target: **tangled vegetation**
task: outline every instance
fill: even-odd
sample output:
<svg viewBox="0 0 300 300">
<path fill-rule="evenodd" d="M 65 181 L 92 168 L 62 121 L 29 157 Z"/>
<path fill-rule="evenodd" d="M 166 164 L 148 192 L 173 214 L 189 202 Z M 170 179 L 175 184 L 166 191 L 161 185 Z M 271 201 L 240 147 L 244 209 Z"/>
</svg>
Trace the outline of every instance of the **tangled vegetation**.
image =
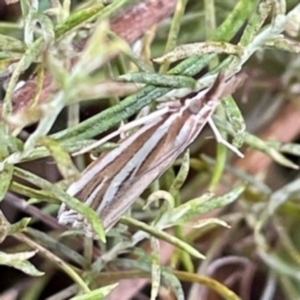
<svg viewBox="0 0 300 300">
<path fill-rule="evenodd" d="M 1 267 L 0 298 L 11 299 L 117 299 L 218 299 L 243 300 L 300 299 L 299 281 L 300 243 L 298 239 L 300 182 L 298 177 L 300 118 L 299 94 L 300 68 L 299 52 L 300 4 L 294 0 L 234 0 L 219 1 L 155 0 L 71 1 L 5 0 L 2 5 L 7 11 L 0 23 L 0 78 L 2 85 L 0 132 L 0 263 Z M 233 94 L 224 97 L 206 126 L 188 149 L 182 149 L 175 162 L 138 197 L 126 212 L 118 215 L 118 222 L 112 229 L 104 227 L 96 211 L 69 193 L 68 186 L 79 182 L 82 171 L 95 159 L 104 153 L 111 153 L 143 127 L 142 118 L 158 116 L 162 104 L 186 98 L 219 84 L 218 79 L 225 73 L 229 76 L 243 76 L 247 78 Z M 62 204 L 83 216 L 96 238 L 92 238 L 84 231 L 58 224 L 57 213 Z M 141 174 L 148 185 L 147 172 Z M 118 206 L 121 200 L 113 199 Z"/>
</svg>

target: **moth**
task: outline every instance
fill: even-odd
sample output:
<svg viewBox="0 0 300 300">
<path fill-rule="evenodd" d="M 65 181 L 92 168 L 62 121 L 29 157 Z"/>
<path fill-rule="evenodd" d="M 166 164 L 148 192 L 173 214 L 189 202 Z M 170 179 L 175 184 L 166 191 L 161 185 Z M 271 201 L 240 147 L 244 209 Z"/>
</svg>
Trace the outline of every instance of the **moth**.
<svg viewBox="0 0 300 300">
<path fill-rule="evenodd" d="M 147 122 L 128 137 L 120 141 L 118 147 L 107 153 L 103 154 L 86 168 L 79 179 L 70 185 L 67 192 L 85 203 L 97 212 L 102 221 L 106 231 L 116 224 L 122 215 L 156 178 L 163 174 L 166 170 L 185 149 L 194 141 L 210 118 L 223 97 L 234 92 L 242 80 L 242 76 L 236 74 L 227 79 L 225 73 L 219 73 L 211 87 L 192 93 L 181 99 L 165 103 L 160 109 L 169 108 L 160 114 L 155 110 L 153 119 L 149 118 Z M 62 204 L 58 214 L 58 221 L 62 224 L 70 224 L 74 227 L 83 229 L 87 232 L 91 228 L 85 219 L 75 211 Z"/>
</svg>

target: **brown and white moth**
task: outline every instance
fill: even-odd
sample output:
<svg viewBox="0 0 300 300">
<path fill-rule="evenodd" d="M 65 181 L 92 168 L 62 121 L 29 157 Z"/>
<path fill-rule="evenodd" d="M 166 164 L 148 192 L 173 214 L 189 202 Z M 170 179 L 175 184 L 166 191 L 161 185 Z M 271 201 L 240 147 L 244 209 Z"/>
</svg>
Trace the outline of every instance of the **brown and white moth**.
<svg viewBox="0 0 300 300">
<path fill-rule="evenodd" d="M 233 92 L 241 82 L 243 76 L 235 75 L 226 80 L 224 73 L 220 73 L 217 77 L 211 88 L 192 93 L 181 100 L 164 103 L 169 109 L 160 115 L 155 112 L 156 117 L 142 126 L 134 133 L 125 139 L 120 141 L 118 147 L 109 152 L 102 155 L 84 170 L 80 179 L 70 185 L 67 191 L 70 195 L 76 197 L 95 210 L 99 215 L 107 232 L 119 220 L 122 215 L 155 179 L 159 177 L 194 140 L 199 134 L 220 102 L 221 98 Z M 88 232 L 90 227 L 80 214 L 62 204 L 58 214 L 58 221 L 62 224 L 70 224 L 74 227 L 84 229 Z"/>
</svg>

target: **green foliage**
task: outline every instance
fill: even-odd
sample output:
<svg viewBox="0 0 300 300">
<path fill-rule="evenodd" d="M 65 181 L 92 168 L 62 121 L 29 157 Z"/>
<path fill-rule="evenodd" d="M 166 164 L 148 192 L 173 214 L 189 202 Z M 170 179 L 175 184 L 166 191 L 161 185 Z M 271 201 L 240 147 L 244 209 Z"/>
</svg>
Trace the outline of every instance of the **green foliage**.
<svg viewBox="0 0 300 300">
<path fill-rule="evenodd" d="M 300 246 L 298 229 L 299 223 L 299 178 L 295 176 L 281 185 L 271 185 L 266 175 L 271 170 L 261 170 L 254 174 L 231 161 L 231 152 L 224 145 L 234 144 L 231 149 L 241 148 L 247 161 L 247 148 L 263 153 L 279 166 L 299 170 L 300 145 L 291 138 L 287 142 L 265 139 L 245 126 L 264 121 L 272 101 L 299 98 L 299 51 L 300 5 L 295 1 L 264 0 L 214 1 L 178 1 L 172 17 L 149 29 L 135 49 L 113 26 L 112 20 L 140 1 L 127 0 L 113 1 L 76 1 L 72 10 L 70 1 L 20 1 L 22 25 L 5 22 L 0 23 L 0 79 L 4 81 L 5 95 L 1 106 L 0 143 L 0 200 L 28 213 L 32 218 L 17 219 L 11 225 L 1 211 L 0 218 L 0 264 L 17 269 L 32 277 L 40 276 L 22 297 L 29 295 L 36 300 L 42 295 L 32 293 L 38 285 L 40 294 L 59 268 L 74 281 L 74 285 L 63 290 L 58 299 L 67 298 L 67 289 L 71 289 L 72 300 L 101 299 L 118 287 L 118 282 L 125 278 L 152 278 L 150 299 L 156 299 L 162 285 L 170 289 L 178 299 L 185 299 L 181 281 L 193 282 L 190 293 L 195 293 L 195 283 L 202 285 L 201 295 L 207 295 L 206 286 L 226 299 L 242 300 L 243 294 L 214 279 L 213 273 L 221 266 L 234 262 L 259 271 L 261 283 L 260 299 L 275 299 L 275 293 L 279 292 L 287 299 L 300 299 L 299 280 Z M 106 232 L 96 211 L 65 191 L 68 185 L 78 178 L 87 164 L 86 153 L 104 152 L 119 146 L 105 140 L 110 130 L 144 114 L 145 108 L 153 109 L 156 102 L 178 98 L 211 85 L 217 73 L 224 70 L 231 74 L 246 70 L 250 75 L 244 86 L 248 99 L 269 100 L 269 107 L 264 112 L 258 105 L 259 117 L 253 118 L 249 112 L 255 105 L 245 108 L 241 94 L 226 97 L 212 119 L 219 130 L 222 144 L 216 146 L 216 157 L 208 149 L 208 155 L 201 155 L 207 144 L 203 137 L 199 137 L 180 159 L 162 176 L 155 181 L 114 228 Z M 81 214 L 97 237 L 96 242 L 79 230 L 59 227 L 51 213 L 56 213 L 61 203 Z M 164 245 L 160 240 L 174 246 L 169 268 L 159 261 Z M 44 174 L 40 175 L 37 168 L 47 156 L 60 173 L 47 166 Z M 80 111 L 88 110 L 96 107 L 97 113 L 81 120 Z M 266 81 L 251 83 L 251 74 L 263 73 Z M 32 229 L 39 222 L 46 222 L 53 230 Z M 280 78 L 280 86 L 270 86 L 273 77 Z M 149 241 L 149 251 L 144 251 L 140 246 L 143 241 Z M 100 146 L 95 141 L 102 135 L 106 143 Z M 22 77 L 30 91 L 18 85 Z M 125 132 L 117 131 L 122 135 L 131 135 L 133 128 Z M 12 238 L 15 243 L 13 247 L 4 242 Z M 118 256 L 129 252 L 135 255 L 130 257 Z M 42 263 L 30 258 L 40 255 Z M 254 287 L 250 279 L 247 283 L 250 289 Z M 27 170 L 27 162 L 35 167 Z M 33 132 L 27 127 L 36 124 Z M 51 172 L 56 174 L 54 183 Z M 18 39 L 22 31 L 23 40 Z M 11 29 L 6 35 L 5 28 Z"/>
</svg>

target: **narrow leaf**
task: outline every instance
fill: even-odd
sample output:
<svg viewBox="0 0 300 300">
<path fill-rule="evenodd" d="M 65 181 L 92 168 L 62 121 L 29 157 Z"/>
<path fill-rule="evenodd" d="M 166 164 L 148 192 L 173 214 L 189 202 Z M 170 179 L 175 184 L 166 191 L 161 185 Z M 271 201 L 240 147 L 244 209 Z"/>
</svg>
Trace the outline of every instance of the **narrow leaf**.
<svg viewBox="0 0 300 300">
<path fill-rule="evenodd" d="M 72 297 L 72 300 L 96 300 L 103 299 L 103 297 L 107 296 L 113 289 L 117 287 L 118 283 L 117 283 L 97 289 L 83 295 Z"/>
<path fill-rule="evenodd" d="M 4 198 L 10 185 L 12 178 L 14 166 L 10 164 L 5 164 L 4 170 L 0 171 L 0 200 L 1 202 Z"/>
<path fill-rule="evenodd" d="M 23 252 L 12 254 L 7 254 L 3 252 L 0 252 L 0 265 L 4 265 L 12 267 L 17 269 L 31 276 L 41 276 L 45 273 L 39 271 L 28 261 L 27 260 L 35 255 L 37 251 L 26 251 L 28 252 Z"/>
</svg>

